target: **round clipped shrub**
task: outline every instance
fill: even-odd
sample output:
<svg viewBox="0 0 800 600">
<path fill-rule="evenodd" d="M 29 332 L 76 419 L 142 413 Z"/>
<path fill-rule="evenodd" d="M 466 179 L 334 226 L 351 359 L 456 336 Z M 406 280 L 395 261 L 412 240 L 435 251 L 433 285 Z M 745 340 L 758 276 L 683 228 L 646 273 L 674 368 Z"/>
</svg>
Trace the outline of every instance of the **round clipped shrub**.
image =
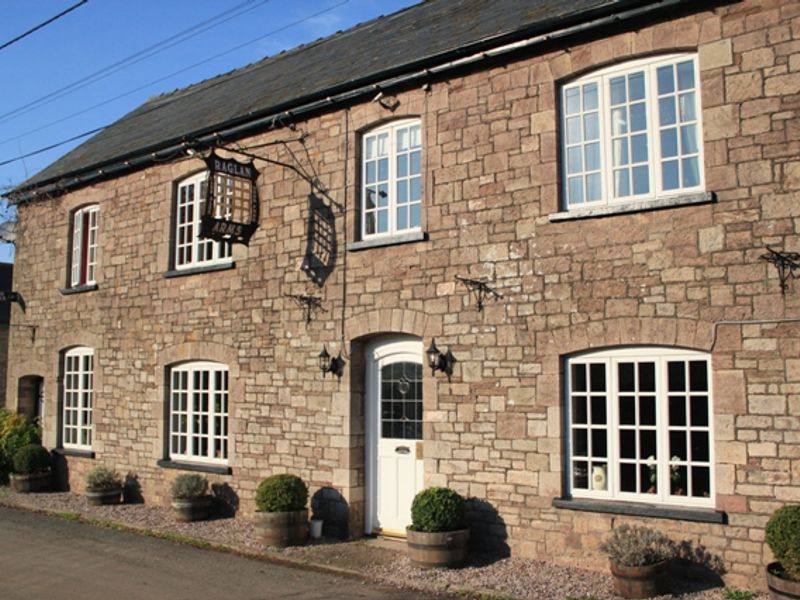
<svg viewBox="0 0 800 600">
<path fill-rule="evenodd" d="M 208 484 L 204 477 L 195 473 L 185 473 L 177 476 L 173 482 L 171 488 L 171 497 L 175 500 L 189 500 L 199 498 L 206 495 Z"/>
<path fill-rule="evenodd" d="M 432 487 L 421 491 L 414 498 L 411 509 L 412 522 L 411 529 L 415 531 L 428 532 L 441 532 L 456 531 L 464 528 L 464 498 L 452 489 L 441 487 Z"/>
<path fill-rule="evenodd" d="M 103 490 L 113 489 L 122 487 L 122 479 L 119 473 L 113 469 L 101 464 L 92 468 L 87 474 L 86 479 L 87 489 L 96 491 Z"/>
<path fill-rule="evenodd" d="M 631 567 L 651 565 L 673 558 L 676 552 L 675 544 L 662 533 L 647 527 L 624 524 L 612 530 L 607 539 L 600 545 L 600 549 L 608 554 L 611 561 L 616 564 Z"/>
<path fill-rule="evenodd" d="M 29 444 L 21 448 L 14 454 L 13 461 L 14 473 L 22 475 L 28 475 L 45 472 L 49 470 L 51 466 L 51 457 L 49 452 L 42 446 L 38 444 Z"/>
<path fill-rule="evenodd" d="M 308 489 L 306 485 L 299 477 L 289 474 L 278 474 L 267 478 L 260 483 L 256 492 L 256 506 L 258 511 L 265 512 L 286 512 L 303 510 L 306 506 L 308 495 Z"/>
<path fill-rule="evenodd" d="M 787 505 L 775 511 L 766 526 L 766 540 L 773 554 L 788 576 L 793 580 L 800 581 L 800 505 Z"/>
</svg>

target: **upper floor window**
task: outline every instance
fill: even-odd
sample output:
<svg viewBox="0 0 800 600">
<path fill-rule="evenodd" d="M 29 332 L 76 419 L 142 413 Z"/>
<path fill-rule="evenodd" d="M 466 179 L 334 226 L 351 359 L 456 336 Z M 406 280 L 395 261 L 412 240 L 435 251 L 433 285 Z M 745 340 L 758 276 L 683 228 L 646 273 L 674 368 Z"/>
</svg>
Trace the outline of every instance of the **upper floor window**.
<svg viewBox="0 0 800 600">
<path fill-rule="evenodd" d="M 223 364 L 208 362 L 192 362 L 175 366 L 170 371 L 169 410 L 170 420 L 170 459 L 204 462 L 226 463 L 228 456 L 228 367 Z"/>
<path fill-rule="evenodd" d="M 563 87 L 561 91 L 562 169 L 564 209 L 571 209 L 652 199 L 685 193 L 702 191 L 704 187 L 699 78 L 696 55 L 686 54 L 655 57 L 621 64 L 587 75 Z"/>
<path fill-rule="evenodd" d="M 70 287 L 94 284 L 96 280 L 97 258 L 98 226 L 99 206 L 91 205 L 76 210 L 73 214 L 72 225 L 71 257 L 70 266 Z"/>
<path fill-rule="evenodd" d="M 208 177 L 208 173 L 200 173 L 181 182 L 177 189 L 174 243 L 174 260 L 176 269 L 183 269 L 231 262 L 231 244 L 226 242 L 219 242 L 199 237 L 200 225 L 206 194 L 206 188 Z"/>
<path fill-rule="evenodd" d="M 62 440 L 64 448 L 92 449 L 93 375 L 94 352 L 92 348 L 78 347 L 65 352 L 63 358 L 63 423 Z"/>
<path fill-rule="evenodd" d="M 393 122 L 365 133 L 363 137 L 361 224 L 362 239 L 419 231 L 421 220 L 422 186 L 421 159 L 422 155 L 421 136 L 421 125 L 418 118 Z"/>
<path fill-rule="evenodd" d="M 670 348 L 638 347 L 590 353 L 571 358 L 567 361 L 566 388 L 566 438 L 569 491 L 573 497 L 710 507 L 714 505 L 713 443 L 709 359 L 706 354 Z"/>
</svg>

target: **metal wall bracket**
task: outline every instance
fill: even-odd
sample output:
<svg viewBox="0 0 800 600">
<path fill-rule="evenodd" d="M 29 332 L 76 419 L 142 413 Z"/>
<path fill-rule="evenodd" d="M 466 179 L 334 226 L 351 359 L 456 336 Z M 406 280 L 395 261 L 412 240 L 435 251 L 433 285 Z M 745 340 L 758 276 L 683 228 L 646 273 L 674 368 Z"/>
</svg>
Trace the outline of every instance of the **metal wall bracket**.
<svg viewBox="0 0 800 600">
<path fill-rule="evenodd" d="M 781 292 L 784 296 L 788 287 L 788 281 L 789 277 L 796 278 L 795 270 L 800 269 L 800 253 L 776 251 L 767 246 L 767 253 L 761 255 L 760 259 L 764 260 L 774 265 L 778 271 L 779 279 L 780 277 Z"/>
<path fill-rule="evenodd" d="M 489 286 L 487 280 L 483 279 L 473 279 L 455 276 L 455 280 L 462 282 L 475 299 L 476 305 L 476 310 L 481 313 L 487 298 L 491 297 L 496 300 L 504 296 Z"/>
<path fill-rule="evenodd" d="M 294 301 L 297 305 L 305 311 L 307 324 L 311 322 L 312 315 L 314 311 L 322 310 L 323 308 L 321 298 L 312 295 L 302 294 L 287 294 L 284 296 Z"/>
</svg>

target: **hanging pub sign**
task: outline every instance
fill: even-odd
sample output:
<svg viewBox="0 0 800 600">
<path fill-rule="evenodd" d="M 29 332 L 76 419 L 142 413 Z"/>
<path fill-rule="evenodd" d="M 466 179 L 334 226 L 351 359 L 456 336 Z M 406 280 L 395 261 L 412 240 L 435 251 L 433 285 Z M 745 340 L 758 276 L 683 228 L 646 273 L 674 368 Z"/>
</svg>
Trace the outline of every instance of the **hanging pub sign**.
<svg viewBox="0 0 800 600">
<path fill-rule="evenodd" d="M 209 171 L 209 175 L 203 212 L 201 218 L 200 237 L 247 245 L 258 224 L 259 206 L 256 182 L 258 172 L 252 163 L 242 163 L 234 159 L 222 158 L 213 153 L 205 160 Z"/>
</svg>

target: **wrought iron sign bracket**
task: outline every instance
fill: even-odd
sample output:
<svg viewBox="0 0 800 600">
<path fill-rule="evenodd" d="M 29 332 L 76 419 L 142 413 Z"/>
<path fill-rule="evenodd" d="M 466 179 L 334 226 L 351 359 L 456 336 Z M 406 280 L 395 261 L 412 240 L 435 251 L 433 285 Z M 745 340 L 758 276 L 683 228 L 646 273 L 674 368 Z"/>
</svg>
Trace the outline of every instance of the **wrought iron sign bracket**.
<svg viewBox="0 0 800 600">
<path fill-rule="evenodd" d="M 774 265 L 778 272 L 781 288 L 781 292 L 784 296 L 788 287 L 788 281 L 789 277 L 798 278 L 794 271 L 800 269 L 800 253 L 776 251 L 767 246 L 767 253 L 763 254 L 760 258 Z"/>
<path fill-rule="evenodd" d="M 323 309 L 321 298 L 312 295 L 302 294 L 287 294 L 284 296 L 294 301 L 297 305 L 305 311 L 306 319 L 306 324 L 311 322 L 313 312 Z"/>
<path fill-rule="evenodd" d="M 486 299 L 491 297 L 496 300 L 504 296 L 488 285 L 486 279 L 474 279 L 455 276 L 456 280 L 464 284 L 475 299 L 477 312 L 482 312 Z"/>
</svg>

